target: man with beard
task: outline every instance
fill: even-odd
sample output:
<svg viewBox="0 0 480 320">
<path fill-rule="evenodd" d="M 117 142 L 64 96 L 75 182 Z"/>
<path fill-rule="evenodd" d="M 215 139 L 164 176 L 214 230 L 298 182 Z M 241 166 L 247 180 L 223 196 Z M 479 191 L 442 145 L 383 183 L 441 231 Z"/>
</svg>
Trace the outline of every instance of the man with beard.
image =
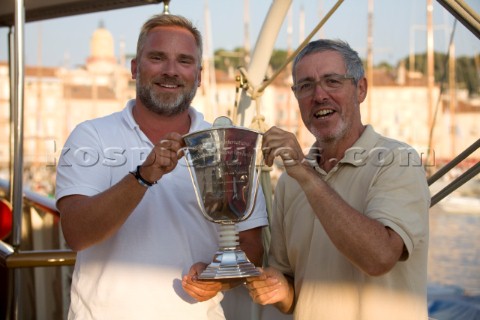
<svg viewBox="0 0 480 320">
<path fill-rule="evenodd" d="M 201 81 L 202 38 L 198 30 L 185 18 L 173 15 L 157 15 L 148 20 L 143 26 L 138 39 L 136 56 L 131 63 L 131 73 L 137 84 L 137 98 L 128 102 L 124 110 L 105 117 L 84 122 L 77 126 L 68 138 L 57 169 L 56 199 L 65 238 L 71 249 L 78 252 L 72 282 L 69 319 L 225 319 L 220 305 L 222 284 L 214 281 L 196 281 L 195 277 L 205 266 L 212 258 L 217 249 L 217 225 L 206 220 L 200 212 L 181 148 L 185 145 L 182 136 L 188 133 L 212 127 L 190 104 Z M 262 257 L 261 227 L 267 225 L 265 205 L 260 194 L 253 214 L 248 220 L 239 224 L 240 245 L 252 262 L 259 265 Z M 182 279 L 188 288 L 182 288 Z"/>
<path fill-rule="evenodd" d="M 418 154 L 409 146 L 404 143 L 384 137 L 374 131 L 371 125 L 364 125 L 361 120 L 360 105 L 367 95 L 367 84 L 362 63 L 357 53 L 345 42 L 333 40 L 319 40 L 309 43 L 295 58 L 292 69 L 294 85 L 292 89 L 298 101 L 303 122 L 315 138 L 315 142 L 306 157 L 293 134 L 274 127 L 265 133 L 263 143 L 266 164 L 271 166 L 276 156 L 281 157 L 286 171 L 280 178 L 275 190 L 269 263 L 270 267 L 265 269 L 260 277 L 247 279 L 247 286 L 254 301 L 261 304 L 273 304 L 284 313 L 293 313 L 295 319 L 304 320 L 340 319 L 345 320 L 427 319 L 426 286 L 427 282 L 428 216 L 430 197 L 425 174 Z"/>
</svg>

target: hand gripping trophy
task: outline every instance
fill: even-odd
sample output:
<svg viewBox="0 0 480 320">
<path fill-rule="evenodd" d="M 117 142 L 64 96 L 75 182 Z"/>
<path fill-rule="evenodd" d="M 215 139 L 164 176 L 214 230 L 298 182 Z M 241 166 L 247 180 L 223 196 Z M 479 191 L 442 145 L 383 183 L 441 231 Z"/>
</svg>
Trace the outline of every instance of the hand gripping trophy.
<svg viewBox="0 0 480 320">
<path fill-rule="evenodd" d="M 226 117 L 220 117 L 215 120 L 212 128 L 190 133 L 183 137 L 186 144 L 185 156 L 199 206 L 205 218 L 220 225 L 219 238 L 219 248 L 210 264 L 199 277 L 199 279 L 214 279 L 241 278 L 260 275 L 258 271 L 239 247 L 239 239 L 235 224 L 248 218 L 253 210 L 259 182 L 262 134 L 249 129 L 233 126 L 232 121 Z"/>
</svg>

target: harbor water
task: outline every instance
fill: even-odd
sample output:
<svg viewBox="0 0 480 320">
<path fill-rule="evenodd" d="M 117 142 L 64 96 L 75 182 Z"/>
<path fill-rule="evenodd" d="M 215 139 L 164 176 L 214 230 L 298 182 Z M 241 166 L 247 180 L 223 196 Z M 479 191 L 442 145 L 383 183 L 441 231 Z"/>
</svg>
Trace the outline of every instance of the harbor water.
<svg viewBox="0 0 480 320">
<path fill-rule="evenodd" d="M 446 206 L 442 207 L 441 202 L 430 209 L 430 240 L 428 266 L 429 294 L 429 308 L 431 319 L 442 320 L 454 320 L 458 319 L 471 320 L 480 320 L 480 207 L 461 207 L 452 211 L 450 206 L 446 211 Z"/>
<path fill-rule="evenodd" d="M 442 209 L 441 203 L 430 209 L 430 239 L 428 273 L 430 283 L 435 284 L 455 286 L 463 288 L 466 295 L 480 295 L 480 207 L 477 213 L 448 212 Z"/>
</svg>

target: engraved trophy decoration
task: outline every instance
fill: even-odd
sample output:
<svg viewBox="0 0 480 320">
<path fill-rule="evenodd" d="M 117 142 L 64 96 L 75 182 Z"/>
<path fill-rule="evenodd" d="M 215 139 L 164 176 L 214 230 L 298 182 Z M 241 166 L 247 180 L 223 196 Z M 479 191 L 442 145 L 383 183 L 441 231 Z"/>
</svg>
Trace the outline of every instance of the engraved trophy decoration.
<svg viewBox="0 0 480 320">
<path fill-rule="evenodd" d="M 219 239 L 219 248 L 210 264 L 199 277 L 199 279 L 216 279 L 241 278 L 260 275 L 253 264 L 249 261 L 245 254 L 239 247 L 239 237 L 236 228 L 236 223 L 247 219 L 253 211 L 259 181 L 261 145 L 262 134 L 249 129 L 233 126 L 232 121 L 226 117 L 220 117 L 215 120 L 212 128 L 191 133 L 184 136 L 184 140 L 186 144 L 185 156 L 199 206 L 205 218 L 210 221 L 220 224 Z"/>
</svg>

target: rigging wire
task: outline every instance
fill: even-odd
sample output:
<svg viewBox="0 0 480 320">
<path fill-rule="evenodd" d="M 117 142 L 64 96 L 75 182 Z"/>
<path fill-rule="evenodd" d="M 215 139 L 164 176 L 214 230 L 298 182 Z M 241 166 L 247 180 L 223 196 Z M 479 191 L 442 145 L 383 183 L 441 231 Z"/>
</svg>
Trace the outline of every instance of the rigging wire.
<svg viewBox="0 0 480 320">
<path fill-rule="evenodd" d="M 480 162 L 477 162 L 475 165 L 434 195 L 432 195 L 430 208 L 468 181 L 477 175 L 480 171 Z M 431 185 L 469 155 L 473 153 L 480 145 L 480 139 L 479 139 L 463 152 L 448 163 L 442 168 L 428 179 L 428 184 Z M 434 115 L 430 129 L 428 148 L 430 150 L 432 147 L 432 143 L 436 120 L 443 93 L 444 93 L 446 86 L 447 65 L 450 57 L 450 49 L 445 57 L 444 66 L 444 71 L 440 83 L 440 90 L 435 109 Z M 449 43 L 449 49 L 453 42 L 457 19 L 455 19 L 453 25 Z M 431 154 L 429 151 L 427 157 Z M 426 163 L 429 163 L 428 158 Z"/>
<path fill-rule="evenodd" d="M 260 93 L 264 91 L 267 86 L 271 84 L 276 77 L 280 74 L 295 57 L 308 43 L 328 20 L 343 2 L 345 0 L 339 0 L 322 19 L 317 25 L 304 40 L 290 56 L 289 56 L 284 63 L 270 78 L 263 82 L 257 90 Z"/>
</svg>

